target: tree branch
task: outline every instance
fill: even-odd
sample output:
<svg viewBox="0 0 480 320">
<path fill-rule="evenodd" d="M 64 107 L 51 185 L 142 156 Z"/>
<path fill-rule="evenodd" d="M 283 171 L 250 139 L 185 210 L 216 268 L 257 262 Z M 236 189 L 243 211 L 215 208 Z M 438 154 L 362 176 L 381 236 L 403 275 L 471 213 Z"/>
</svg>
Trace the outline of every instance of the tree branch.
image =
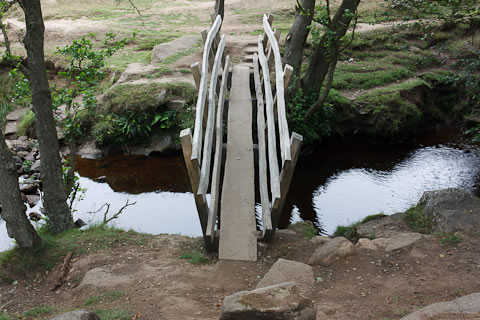
<svg viewBox="0 0 480 320">
<path fill-rule="evenodd" d="M 329 69 L 327 77 L 327 82 L 322 94 L 319 99 L 315 102 L 315 104 L 310 107 L 306 114 L 304 118 L 304 122 L 307 123 L 315 111 L 322 107 L 326 100 L 331 89 L 333 81 L 335 70 L 337 65 L 337 61 L 336 59 L 332 59 Z"/>
</svg>

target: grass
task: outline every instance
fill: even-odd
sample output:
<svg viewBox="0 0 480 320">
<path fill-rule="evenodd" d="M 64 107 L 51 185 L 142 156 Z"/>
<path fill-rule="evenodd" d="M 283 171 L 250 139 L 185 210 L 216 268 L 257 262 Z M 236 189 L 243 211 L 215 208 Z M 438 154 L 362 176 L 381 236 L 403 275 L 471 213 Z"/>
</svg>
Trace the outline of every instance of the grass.
<svg viewBox="0 0 480 320">
<path fill-rule="evenodd" d="M 33 111 L 32 110 L 28 110 L 23 116 L 18 126 L 17 133 L 19 136 L 29 135 L 33 134 L 35 130 L 35 115 Z"/>
<path fill-rule="evenodd" d="M 131 313 L 125 310 L 95 310 L 94 312 L 97 314 L 100 319 L 101 320 L 130 320 L 131 318 Z"/>
<path fill-rule="evenodd" d="M 49 306 L 39 306 L 41 307 L 36 307 L 31 309 L 27 311 L 22 313 L 22 316 L 27 318 L 30 317 L 36 318 L 45 316 L 53 313 L 55 310 L 53 307 Z"/>
<path fill-rule="evenodd" d="M 99 251 L 120 246 L 125 243 L 135 245 L 136 241 L 150 237 L 147 235 L 138 233 L 134 231 L 126 231 L 100 224 L 92 226 L 84 230 L 73 229 L 58 235 L 54 236 L 44 231 L 40 230 L 40 235 L 42 238 L 42 244 L 34 248 L 24 249 L 16 247 L 8 251 L 0 252 L 0 270 L 4 270 L 7 275 L 7 270 L 13 274 L 26 274 L 35 270 L 49 270 L 53 269 L 63 256 L 72 250 L 77 255 Z"/>
<path fill-rule="evenodd" d="M 357 241 L 358 239 L 357 229 L 359 225 L 364 224 L 368 222 L 386 217 L 386 215 L 382 213 L 378 213 L 380 214 L 376 214 L 367 216 L 360 221 L 347 226 L 338 226 L 335 231 L 333 235 L 335 237 L 344 237 L 352 241 Z M 375 234 L 371 234 L 369 238 L 373 239 L 375 238 Z"/>
<path fill-rule="evenodd" d="M 300 221 L 302 222 L 297 222 L 288 226 L 288 229 L 294 230 L 296 232 L 302 235 L 305 239 L 309 240 L 313 238 L 318 235 L 318 231 L 316 228 L 310 221 Z"/>
<path fill-rule="evenodd" d="M 188 262 L 192 264 L 206 264 L 210 262 L 209 258 L 206 254 L 201 251 L 197 249 L 192 250 L 184 253 L 178 258 L 183 259 L 188 259 Z"/>
<path fill-rule="evenodd" d="M 120 299 L 124 294 L 123 292 L 119 291 L 113 291 L 111 292 L 107 292 L 100 295 L 92 296 L 86 299 L 84 303 L 84 305 L 88 306 L 89 305 L 93 305 L 101 303 L 108 301 L 112 301 Z"/>
<path fill-rule="evenodd" d="M 419 206 L 414 206 L 407 210 L 404 214 L 404 219 L 411 229 L 416 232 L 427 234 L 431 233 L 433 226 L 433 222 L 430 218 L 425 215 L 423 211 L 423 207 Z"/>
<path fill-rule="evenodd" d="M 454 234 L 446 234 L 440 239 L 440 243 L 443 245 L 455 245 L 461 243 L 463 239 L 462 240 L 461 236 Z"/>
<path fill-rule="evenodd" d="M 5 313 L 0 311 L 0 320 L 13 320 L 14 318 Z"/>
</svg>

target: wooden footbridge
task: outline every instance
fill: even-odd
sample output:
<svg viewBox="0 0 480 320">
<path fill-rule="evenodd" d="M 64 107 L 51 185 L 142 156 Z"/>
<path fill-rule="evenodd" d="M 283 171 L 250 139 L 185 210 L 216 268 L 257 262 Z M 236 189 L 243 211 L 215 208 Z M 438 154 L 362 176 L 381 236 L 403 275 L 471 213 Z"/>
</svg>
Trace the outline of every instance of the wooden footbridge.
<svg viewBox="0 0 480 320">
<path fill-rule="evenodd" d="M 225 35 L 220 35 L 222 20 L 220 16 L 215 17 L 211 30 L 202 32 L 204 47 L 202 63 L 194 63 L 191 68 L 198 91 L 194 132 L 192 137 L 191 129 L 185 129 L 180 134 L 183 152 L 191 183 L 206 246 L 208 250 L 218 250 L 220 259 L 255 261 L 257 257 L 257 240 L 272 241 L 285 200 L 302 143 L 302 136 L 295 133 L 290 135 L 287 122 L 284 93 L 293 69 L 289 66 L 282 66 L 278 41 L 280 34 L 272 30 L 273 15 L 263 17 L 264 35 L 258 37 L 258 50 L 252 57 L 253 67 L 243 65 L 231 66 L 230 56 L 225 56 Z M 257 231 L 257 221 L 255 211 L 255 181 L 257 167 L 261 205 L 261 231 Z M 226 148 L 223 140 L 226 131 Z M 208 190 L 210 194 L 209 202 L 207 195 Z M 254 154 L 258 148 L 258 157 Z"/>
</svg>

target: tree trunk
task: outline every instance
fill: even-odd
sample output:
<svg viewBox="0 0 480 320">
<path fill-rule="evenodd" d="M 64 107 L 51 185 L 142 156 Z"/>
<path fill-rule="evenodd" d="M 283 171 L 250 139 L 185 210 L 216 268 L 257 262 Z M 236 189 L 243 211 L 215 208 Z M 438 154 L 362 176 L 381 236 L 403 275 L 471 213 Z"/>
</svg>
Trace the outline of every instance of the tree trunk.
<svg viewBox="0 0 480 320">
<path fill-rule="evenodd" d="M 215 3 L 215 14 L 221 16 L 223 22 L 224 16 L 224 0 L 216 0 Z"/>
<path fill-rule="evenodd" d="M 310 31 L 309 25 L 311 25 L 315 6 L 315 0 L 300 0 L 303 10 L 297 6 L 296 10 L 294 23 L 286 37 L 285 46 L 285 51 L 283 59 L 283 63 L 292 66 L 294 71 L 292 79 L 299 81 L 300 74 L 303 57 L 303 53 L 307 38 Z"/>
<path fill-rule="evenodd" d="M 2 206 L 0 209 L 0 215 L 6 224 L 8 235 L 15 240 L 20 248 L 30 247 L 41 244 L 41 240 L 25 214 L 26 208 L 20 197 L 20 192 L 18 184 L 18 177 L 16 168 L 13 160 L 12 155 L 5 142 L 5 137 L 0 129 L 0 179 L 1 183 L 0 192 L 0 202 Z"/>
<path fill-rule="evenodd" d="M 329 69 L 330 64 L 332 60 L 336 61 L 338 57 L 338 45 L 333 48 L 328 48 L 327 43 L 329 35 L 328 34 L 324 34 L 321 39 L 311 58 L 305 75 L 302 79 L 301 85 L 305 92 L 310 92 L 313 90 L 317 92 L 321 89 L 322 86 Z M 343 0 L 341 5 L 332 20 L 331 24 L 337 35 L 337 39 L 341 39 L 346 33 L 352 19 L 351 15 L 346 16 L 345 13 L 348 9 L 351 13 L 355 13 L 360 2 L 360 0 Z"/>
<path fill-rule="evenodd" d="M 59 147 L 52 107 L 51 94 L 47 76 L 47 72 L 44 54 L 44 26 L 40 0 L 18 0 L 25 14 L 26 28 L 26 33 L 23 41 L 27 52 L 27 58 L 28 78 L 30 82 L 32 93 L 32 108 L 35 114 L 36 120 L 36 131 L 41 153 L 41 170 L 43 182 L 44 199 L 44 203 L 50 223 L 52 233 L 56 234 L 67 230 L 73 227 L 73 221 L 66 201 L 66 197 L 64 189 L 62 173 L 62 167 L 59 154 Z"/>
</svg>

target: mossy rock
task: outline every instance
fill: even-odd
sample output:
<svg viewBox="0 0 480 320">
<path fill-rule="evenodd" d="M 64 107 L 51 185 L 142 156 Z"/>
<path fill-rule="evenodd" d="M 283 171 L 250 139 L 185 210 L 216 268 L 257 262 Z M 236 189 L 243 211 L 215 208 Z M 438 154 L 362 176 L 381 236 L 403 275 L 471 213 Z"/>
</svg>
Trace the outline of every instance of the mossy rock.
<svg viewBox="0 0 480 320">
<path fill-rule="evenodd" d="M 138 83 L 128 83 L 113 86 L 105 92 L 98 109 L 98 113 L 112 113 L 121 114 L 128 110 L 136 112 L 151 112 L 160 110 L 167 102 L 177 98 L 183 99 L 189 104 L 195 99 L 196 91 L 192 85 L 186 82 L 165 83 L 149 82 L 142 82 Z"/>
</svg>

